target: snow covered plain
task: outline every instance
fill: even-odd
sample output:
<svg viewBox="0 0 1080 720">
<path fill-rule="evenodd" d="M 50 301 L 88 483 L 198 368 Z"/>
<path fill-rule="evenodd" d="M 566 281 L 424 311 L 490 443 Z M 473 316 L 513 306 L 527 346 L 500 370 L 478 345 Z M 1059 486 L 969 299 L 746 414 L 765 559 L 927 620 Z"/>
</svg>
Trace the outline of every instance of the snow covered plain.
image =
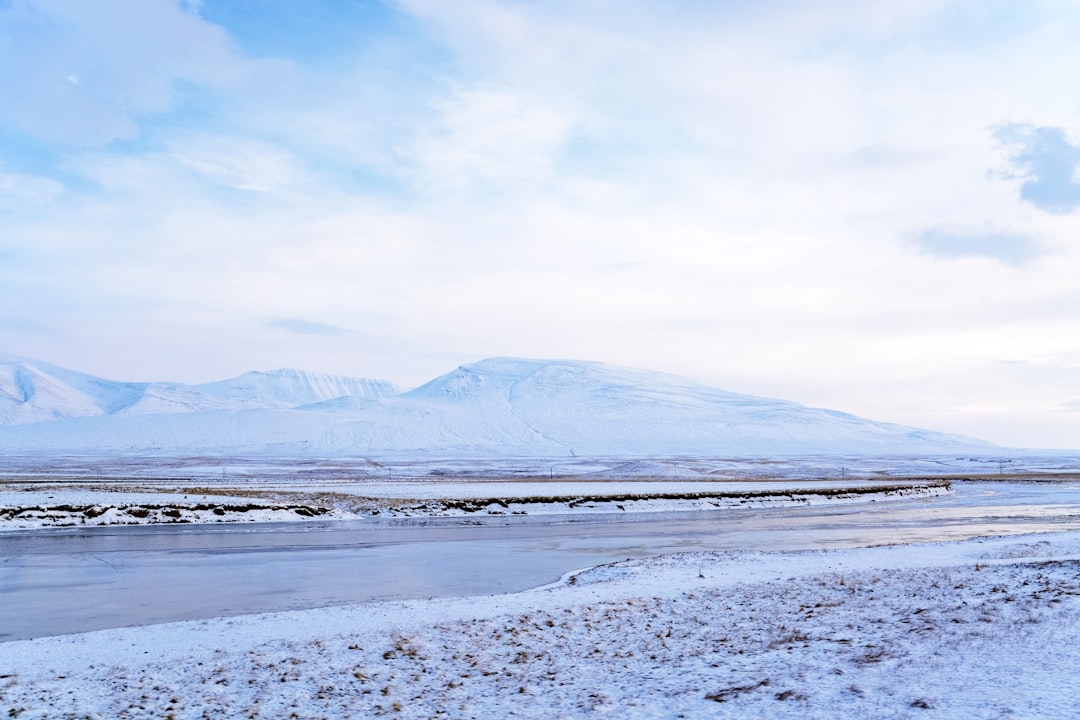
<svg viewBox="0 0 1080 720">
<path fill-rule="evenodd" d="M 759 456 L 664 455 L 549 456 L 511 456 L 425 459 L 409 455 L 312 457 L 308 456 L 247 456 L 240 454 L 196 455 L 120 455 L 48 453 L 19 454 L 9 451 L 0 456 L 0 480 L 33 478 L 212 483 L 223 479 L 231 482 L 342 483 L 380 481 L 455 481 L 485 482 L 513 480 L 537 481 L 550 479 L 592 481 L 637 480 L 721 481 L 870 478 L 888 478 L 906 476 L 970 476 L 1049 475 L 1080 470 L 1080 450 L 1054 453 L 998 448 L 991 451 L 963 454 L 890 454 L 878 455 L 830 453 Z"/>
<path fill-rule="evenodd" d="M 0 711 L 19 718 L 352 718 L 356 717 L 547 718 L 1072 718 L 1080 714 L 1080 685 L 1074 678 L 1080 655 L 1080 532 L 945 543 L 797 553 L 728 552 L 683 554 L 627 561 L 578 572 L 549 587 L 509 595 L 362 605 L 105 631 L 0 644 Z"/>
<path fill-rule="evenodd" d="M 659 512 L 842 504 L 896 500 L 911 496 L 930 497 L 950 493 L 948 481 L 852 481 L 841 484 L 837 481 L 694 483 L 652 482 L 517 482 L 513 483 L 439 482 L 385 482 L 310 486 L 292 483 L 222 484 L 212 487 L 180 488 L 159 487 L 156 493 L 103 483 L 42 484 L 0 483 L 0 532 L 35 528 L 172 523 L 303 521 L 316 518 L 342 520 L 374 517 L 419 517 L 487 515 L 531 515 Z"/>
<path fill-rule="evenodd" d="M 1064 455 L 1045 456 L 1017 453 L 1012 455 L 923 457 L 795 456 L 775 460 L 690 458 L 635 460 L 612 458 L 531 458 L 425 461 L 406 458 L 378 463 L 366 458 L 302 459 L 175 457 L 8 457 L 0 467 L 0 531 L 52 526 L 189 522 L 256 522 L 294 520 L 499 514 L 623 513 L 888 501 L 916 494 L 926 497 L 947 492 L 949 478 L 1058 478 L 1080 473 L 1080 457 Z"/>
</svg>

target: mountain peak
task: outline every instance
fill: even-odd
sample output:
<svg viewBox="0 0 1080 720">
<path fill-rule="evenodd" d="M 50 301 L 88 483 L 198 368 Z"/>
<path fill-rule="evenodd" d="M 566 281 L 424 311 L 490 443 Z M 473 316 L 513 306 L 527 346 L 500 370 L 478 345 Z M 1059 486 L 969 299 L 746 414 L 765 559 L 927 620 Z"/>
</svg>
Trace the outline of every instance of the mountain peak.
<svg viewBox="0 0 1080 720">
<path fill-rule="evenodd" d="M 295 407 L 348 395 L 357 395 L 367 398 L 381 397 L 398 393 L 398 388 L 388 381 L 355 378 L 290 369 L 250 372 L 232 379 L 199 385 L 158 382 L 117 382 L 70 370 L 32 359 L 9 355 L 0 355 L 0 427 L 85 417 L 121 415 L 153 415 L 228 410 Z"/>
<path fill-rule="evenodd" d="M 495 357 L 464 365 L 409 392 L 406 396 L 417 399 L 459 402 L 481 399 L 524 402 L 529 398 L 536 400 L 561 398 L 571 407 L 574 402 L 582 402 L 592 405 L 604 402 L 606 398 L 617 404 L 632 400 L 647 410 L 648 404 L 661 405 L 667 402 L 682 404 L 692 398 L 707 398 L 712 402 L 737 403 L 759 405 L 766 403 L 787 407 L 795 404 L 728 392 L 676 375 L 591 361 Z"/>
<path fill-rule="evenodd" d="M 791 402 L 736 394 L 673 375 L 594 362 L 497 357 L 466 364 L 403 395 L 389 382 L 286 369 L 250 372 L 231 379 L 194 386 L 159 383 L 115 383 L 59 369 L 47 372 L 36 366 L 11 363 L 0 366 L 0 424 L 25 426 L 0 429 L 0 447 L 30 451 L 203 453 L 210 452 L 432 455 L 447 457 L 591 455 L 632 458 L 690 456 L 762 456 L 804 454 L 935 454 L 992 448 L 979 440 L 869 420 L 836 411 L 805 407 Z"/>
</svg>

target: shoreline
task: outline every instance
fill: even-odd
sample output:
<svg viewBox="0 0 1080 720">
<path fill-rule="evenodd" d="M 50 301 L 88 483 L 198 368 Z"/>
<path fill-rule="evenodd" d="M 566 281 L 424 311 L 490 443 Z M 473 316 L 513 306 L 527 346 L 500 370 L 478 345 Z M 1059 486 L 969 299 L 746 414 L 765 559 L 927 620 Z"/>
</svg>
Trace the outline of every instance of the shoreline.
<svg viewBox="0 0 1080 720">
<path fill-rule="evenodd" d="M 415 601 L 392 601 L 109 630 L 4 643 L 0 671 L 0 709 L 24 719 L 64 716 L 199 718 L 204 711 L 216 716 L 345 718 L 383 714 L 401 717 L 546 717 L 611 712 L 627 718 L 723 717 L 774 718 L 914 717 L 930 709 L 936 718 L 1067 717 L 1080 703 L 1080 687 L 1072 679 L 1080 654 L 1080 531 L 853 549 L 786 552 L 734 551 L 680 553 L 606 564 L 569 574 L 552 585 L 516 593 Z"/>
</svg>

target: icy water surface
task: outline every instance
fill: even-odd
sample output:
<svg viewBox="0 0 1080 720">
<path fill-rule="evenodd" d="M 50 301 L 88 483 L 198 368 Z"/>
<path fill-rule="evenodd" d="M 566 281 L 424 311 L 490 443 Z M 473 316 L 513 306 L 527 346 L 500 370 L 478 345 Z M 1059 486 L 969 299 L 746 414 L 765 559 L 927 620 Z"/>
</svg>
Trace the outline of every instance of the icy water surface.
<svg viewBox="0 0 1080 720">
<path fill-rule="evenodd" d="M 147 526 L 38 531 L 0 535 L 0 641 L 133 625 L 322 606 L 359 601 L 512 592 L 552 582 L 568 571 L 631 557 L 689 550 L 724 549 L 787 550 L 833 548 L 1080 529 L 1080 487 L 1074 483 L 957 483 L 955 496 L 886 503 L 828 507 L 630 515 L 376 521 L 288 524 Z"/>
</svg>

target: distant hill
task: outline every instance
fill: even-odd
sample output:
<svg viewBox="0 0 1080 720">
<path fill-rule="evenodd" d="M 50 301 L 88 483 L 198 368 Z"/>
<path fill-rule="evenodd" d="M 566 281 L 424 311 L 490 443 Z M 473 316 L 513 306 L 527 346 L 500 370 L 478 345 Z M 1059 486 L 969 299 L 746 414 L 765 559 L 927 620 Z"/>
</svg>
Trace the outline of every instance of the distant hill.
<svg viewBox="0 0 1080 720">
<path fill-rule="evenodd" d="M 389 382 L 306 373 L 292 370 L 247 373 L 234 379 L 200 385 L 111 382 L 30 360 L 0 362 L 0 425 L 0 447 L 9 452 L 306 454 L 373 456 L 462 457 L 531 456 L 755 456 L 828 453 L 869 454 L 930 454 L 993 449 L 992 445 L 975 439 L 864 419 L 841 412 L 723 391 L 676 376 L 591 362 L 495 358 L 463 366 L 403 394 Z"/>
<path fill-rule="evenodd" d="M 0 355 L 0 427 L 92 416 L 139 415 L 267 408 L 290 408 L 343 396 L 378 397 L 395 394 L 401 390 L 388 381 L 354 378 L 289 370 L 250 372 L 235 378 L 199 385 L 162 382 L 120 382 L 107 380 L 35 360 Z"/>
<path fill-rule="evenodd" d="M 343 397 L 376 398 L 397 394 L 401 389 L 387 381 L 340 376 L 285 369 L 269 371 L 252 371 L 232 379 L 193 386 L 195 390 L 213 397 L 246 404 L 250 407 L 270 407 L 289 408 Z"/>
</svg>

